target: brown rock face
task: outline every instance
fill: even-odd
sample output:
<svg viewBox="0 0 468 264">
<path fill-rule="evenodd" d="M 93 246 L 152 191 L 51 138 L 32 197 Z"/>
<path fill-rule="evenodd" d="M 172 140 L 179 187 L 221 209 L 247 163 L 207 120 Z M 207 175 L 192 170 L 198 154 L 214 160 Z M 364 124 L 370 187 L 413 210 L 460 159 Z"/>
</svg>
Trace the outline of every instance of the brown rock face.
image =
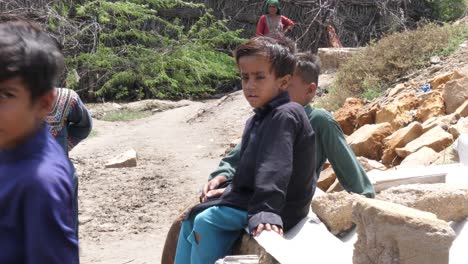
<svg viewBox="0 0 468 264">
<path fill-rule="evenodd" d="M 456 139 L 462 134 L 468 133 L 468 118 L 461 118 L 457 123 L 457 124 L 451 126 L 448 130 L 449 133 Z"/>
<path fill-rule="evenodd" d="M 431 164 L 437 160 L 439 156 L 437 152 L 436 153 L 433 149 L 426 147 L 422 147 L 422 148 L 406 157 L 399 166 L 404 167 L 410 167 L 423 166 L 427 166 Z"/>
<path fill-rule="evenodd" d="M 468 117 L 468 100 L 464 100 L 466 101 L 458 108 L 456 108 L 458 109 L 454 112 L 460 115 L 460 117 Z"/>
<path fill-rule="evenodd" d="M 423 129 L 421 124 L 417 122 L 412 122 L 411 124 L 397 131 L 390 136 L 384 139 L 384 150 L 382 158 L 382 164 L 391 164 L 394 159 L 398 156 L 395 150 L 397 148 L 403 147 L 410 142 L 423 134 Z"/>
<path fill-rule="evenodd" d="M 395 187 L 382 191 L 377 197 L 377 199 L 399 204 L 420 210 L 433 213 L 441 220 L 458 222 L 468 218 L 468 187 L 463 188 L 441 183 L 442 184 L 414 184 Z"/>
<path fill-rule="evenodd" d="M 384 170 L 388 169 L 384 165 L 377 161 L 365 158 L 366 157 L 357 157 L 357 159 L 360 163 L 364 169 L 365 172 L 367 172 L 375 169 L 380 170 Z"/>
<path fill-rule="evenodd" d="M 468 77 L 464 77 L 464 78 L 453 80 L 445 84 L 443 91 L 443 97 L 445 102 L 446 110 L 446 114 L 454 113 L 457 109 L 459 107 L 468 99 Z"/>
<path fill-rule="evenodd" d="M 355 123 L 355 125 L 356 129 L 357 129 L 367 124 L 375 124 L 376 114 L 380 109 L 380 105 L 376 102 L 375 102 L 371 104 L 362 109 L 357 115 L 357 119 Z"/>
<path fill-rule="evenodd" d="M 317 187 L 326 192 L 329 188 L 334 182 L 337 178 L 336 179 L 336 175 L 332 167 L 329 167 L 321 172 L 319 178 L 317 182 Z"/>
<path fill-rule="evenodd" d="M 396 148 L 396 152 L 400 157 L 404 158 L 413 153 L 426 146 L 433 149 L 434 151 L 439 152 L 443 150 L 453 142 L 453 136 L 445 131 L 438 125 L 418 138 L 412 141 L 402 148 Z"/>
<path fill-rule="evenodd" d="M 334 235 L 338 235 L 347 231 L 353 227 L 354 225 L 352 221 L 352 204 L 354 200 L 353 196 L 345 191 L 330 193 L 314 198 L 312 202 L 312 210 L 321 220 Z"/>
<path fill-rule="evenodd" d="M 237 241 L 233 248 L 233 255 L 255 255 L 259 256 L 258 262 L 253 262 L 260 264 L 267 264 L 278 263 L 263 247 L 259 245 L 257 241 L 251 236 L 243 232 L 241 239 Z M 232 263 L 240 263 L 238 262 L 229 262 Z M 252 262 L 247 262 L 250 263 Z"/>
<path fill-rule="evenodd" d="M 426 263 L 449 264 L 449 251 L 456 234 L 447 222 L 437 219 L 434 214 L 417 210 L 400 205 L 373 199 L 357 198 L 353 208 L 352 218 L 357 227 L 358 239 L 354 246 L 353 264 L 413 264 Z"/>
<path fill-rule="evenodd" d="M 443 87 L 440 87 L 452 79 L 454 75 L 454 72 L 446 72 L 448 73 L 443 73 L 439 75 L 438 75 L 431 80 L 430 83 L 433 90 L 441 89 Z"/>
<path fill-rule="evenodd" d="M 445 109 L 444 100 L 441 92 L 435 91 L 437 92 L 433 92 L 424 99 L 421 105 L 418 109 L 416 114 L 416 118 L 421 122 L 424 122 L 430 118 L 445 115 Z"/>
<path fill-rule="evenodd" d="M 355 129 L 357 114 L 363 108 L 363 103 L 361 99 L 357 98 L 348 98 L 342 107 L 334 113 L 334 118 L 340 125 L 342 129 L 344 134 L 348 135 L 352 134 Z"/>
<path fill-rule="evenodd" d="M 410 111 L 418 106 L 419 106 L 419 100 L 415 92 L 409 92 L 399 95 L 395 100 L 376 112 L 376 123 L 382 123 L 386 122 L 390 123 L 395 130 L 399 129 L 409 123 L 413 121 L 414 118 Z"/>
<path fill-rule="evenodd" d="M 110 160 L 105 166 L 107 168 L 117 168 L 136 167 L 137 165 L 137 154 L 135 150 L 131 149 L 126 152 Z"/>
<path fill-rule="evenodd" d="M 360 128 L 347 138 L 348 143 L 356 155 L 357 156 L 362 156 L 371 159 L 376 160 L 380 160 L 382 155 L 383 147 L 383 139 L 393 133 L 393 127 L 388 123 L 382 123 L 380 124 L 370 125 L 366 125 Z"/>
</svg>

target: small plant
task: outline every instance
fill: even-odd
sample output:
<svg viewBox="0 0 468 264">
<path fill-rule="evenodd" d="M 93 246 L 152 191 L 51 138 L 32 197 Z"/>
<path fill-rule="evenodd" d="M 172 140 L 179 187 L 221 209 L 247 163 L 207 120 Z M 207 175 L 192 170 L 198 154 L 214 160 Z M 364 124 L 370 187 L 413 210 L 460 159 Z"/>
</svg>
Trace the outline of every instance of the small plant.
<svg viewBox="0 0 468 264">
<path fill-rule="evenodd" d="M 151 116 L 152 113 L 149 111 L 136 111 L 126 110 L 123 110 L 119 111 L 115 111 L 107 113 L 103 116 L 102 120 L 110 122 L 122 122 L 131 121 L 144 118 Z"/>
</svg>

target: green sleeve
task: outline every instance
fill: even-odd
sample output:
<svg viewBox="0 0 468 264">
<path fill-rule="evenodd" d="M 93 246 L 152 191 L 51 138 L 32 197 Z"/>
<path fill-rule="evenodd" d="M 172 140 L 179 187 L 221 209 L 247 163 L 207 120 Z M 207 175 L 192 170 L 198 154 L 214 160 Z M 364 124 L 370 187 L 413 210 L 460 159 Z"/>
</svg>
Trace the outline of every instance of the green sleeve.
<svg viewBox="0 0 468 264">
<path fill-rule="evenodd" d="M 226 176 L 228 180 L 232 180 L 236 171 L 240 158 L 241 143 L 239 143 L 227 156 L 222 159 L 218 166 L 210 175 L 208 179 L 209 180 L 210 180 L 219 175 L 223 175 Z"/>
<path fill-rule="evenodd" d="M 320 109 L 315 109 L 311 121 L 312 127 L 317 130 L 318 138 L 317 147 L 322 149 L 324 159 L 328 159 L 340 183 L 346 191 L 364 195 L 370 198 L 375 197 L 375 191 L 361 164 L 357 159 L 354 153 L 347 143 L 343 133 L 338 123 L 333 118 L 331 114 L 324 110 Z"/>
</svg>

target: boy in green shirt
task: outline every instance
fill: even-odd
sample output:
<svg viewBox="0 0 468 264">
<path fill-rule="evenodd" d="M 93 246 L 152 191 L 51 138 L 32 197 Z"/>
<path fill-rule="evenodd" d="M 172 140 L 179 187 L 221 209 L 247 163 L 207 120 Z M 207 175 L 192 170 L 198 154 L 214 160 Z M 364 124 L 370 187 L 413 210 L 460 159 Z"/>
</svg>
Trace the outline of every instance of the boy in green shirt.
<svg viewBox="0 0 468 264">
<path fill-rule="evenodd" d="M 376 194 L 362 166 L 345 140 L 344 135 L 339 125 L 333 118 L 331 114 L 325 110 L 321 109 L 313 109 L 310 104 L 316 92 L 320 67 L 317 57 L 309 53 L 300 53 L 295 56 L 297 56 L 296 70 L 291 82 L 291 85 L 288 91 L 292 101 L 296 102 L 303 105 L 310 122 L 316 134 L 316 155 L 317 169 L 316 174 L 319 175 L 326 160 L 328 159 L 337 176 L 340 183 L 346 191 L 363 195 L 373 198 Z M 208 183 L 203 188 L 200 200 L 203 201 L 221 196 L 224 192 L 224 188 L 219 188 L 234 177 L 240 157 L 241 144 L 238 144 L 226 157 L 222 159 L 217 169 L 210 174 Z M 162 264 L 173 263 L 175 250 L 181 223 L 183 216 L 175 220 L 168 233 L 162 255 Z"/>
<path fill-rule="evenodd" d="M 371 198 L 375 196 L 374 190 L 362 166 L 349 146 L 339 125 L 330 113 L 323 109 L 314 109 L 309 105 L 314 96 L 317 87 L 319 71 L 319 64 L 316 56 L 308 53 L 300 53 L 296 55 L 298 59 L 297 68 L 292 80 L 290 89 L 288 91 L 293 101 L 303 105 L 312 126 L 316 133 L 317 157 L 317 175 L 320 175 L 324 164 L 328 159 L 337 176 L 340 183 L 346 191 L 361 194 Z M 217 189 L 220 185 L 229 180 L 234 176 L 239 159 L 240 143 L 221 161 L 217 169 L 209 175 L 209 181 L 204 187 L 200 198 L 203 200 L 221 195 L 224 189 Z"/>
</svg>

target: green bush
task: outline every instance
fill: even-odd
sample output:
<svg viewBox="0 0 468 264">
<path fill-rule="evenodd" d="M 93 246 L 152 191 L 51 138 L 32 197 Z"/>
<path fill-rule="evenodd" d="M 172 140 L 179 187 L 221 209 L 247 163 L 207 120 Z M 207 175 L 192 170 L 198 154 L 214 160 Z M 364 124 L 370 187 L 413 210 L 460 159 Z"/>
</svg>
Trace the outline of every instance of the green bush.
<svg viewBox="0 0 468 264">
<path fill-rule="evenodd" d="M 99 27 L 97 39 L 91 41 L 90 35 L 77 36 L 87 43 L 88 50 L 67 58 L 68 69 L 77 71 L 81 77 L 79 85 L 74 86 L 91 92 L 90 97 L 99 97 L 104 99 L 135 100 L 146 98 L 164 98 L 171 99 L 193 97 L 203 97 L 216 91 L 216 89 L 236 82 L 239 78 L 234 61 L 230 54 L 233 48 L 244 41 L 240 36 L 241 31 L 233 31 L 228 29 L 225 21 L 216 19 L 210 10 L 205 10 L 203 5 L 177 0 L 138 0 L 116 1 L 95 0 L 76 7 L 75 20 L 85 22 L 95 21 Z M 161 16 L 165 10 L 182 6 L 192 8 L 202 9 L 204 13 L 200 18 L 191 20 L 172 19 Z M 48 23 L 55 26 L 56 20 Z"/>
<path fill-rule="evenodd" d="M 466 24 L 455 26 L 449 25 L 441 26 L 437 26 L 433 24 L 428 24 L 416 30 L 399 33 L 395 33 L 387 36 L 376 42 L 373 42 L 354 55 L 337 71 L 336 78 L 327 100 L 321 100 L 320 105 L 329 109 L 334 109 L 340 106 L 347 97 L 359 97 L 369 99 L 377 97 L 394 83 L 398 79 L 429 64 L 429 58 L 434 55 L 446 56 L 453 52 L 459 45 L 464 40 L 468 38 L 468 28 Z"/>
<path fill-rule="evenodd" d="M 468 0 L 427 0 L 434 16 L 438 20 L 446 22 L 453 21 L 467 14 Z"/>
</svg>

